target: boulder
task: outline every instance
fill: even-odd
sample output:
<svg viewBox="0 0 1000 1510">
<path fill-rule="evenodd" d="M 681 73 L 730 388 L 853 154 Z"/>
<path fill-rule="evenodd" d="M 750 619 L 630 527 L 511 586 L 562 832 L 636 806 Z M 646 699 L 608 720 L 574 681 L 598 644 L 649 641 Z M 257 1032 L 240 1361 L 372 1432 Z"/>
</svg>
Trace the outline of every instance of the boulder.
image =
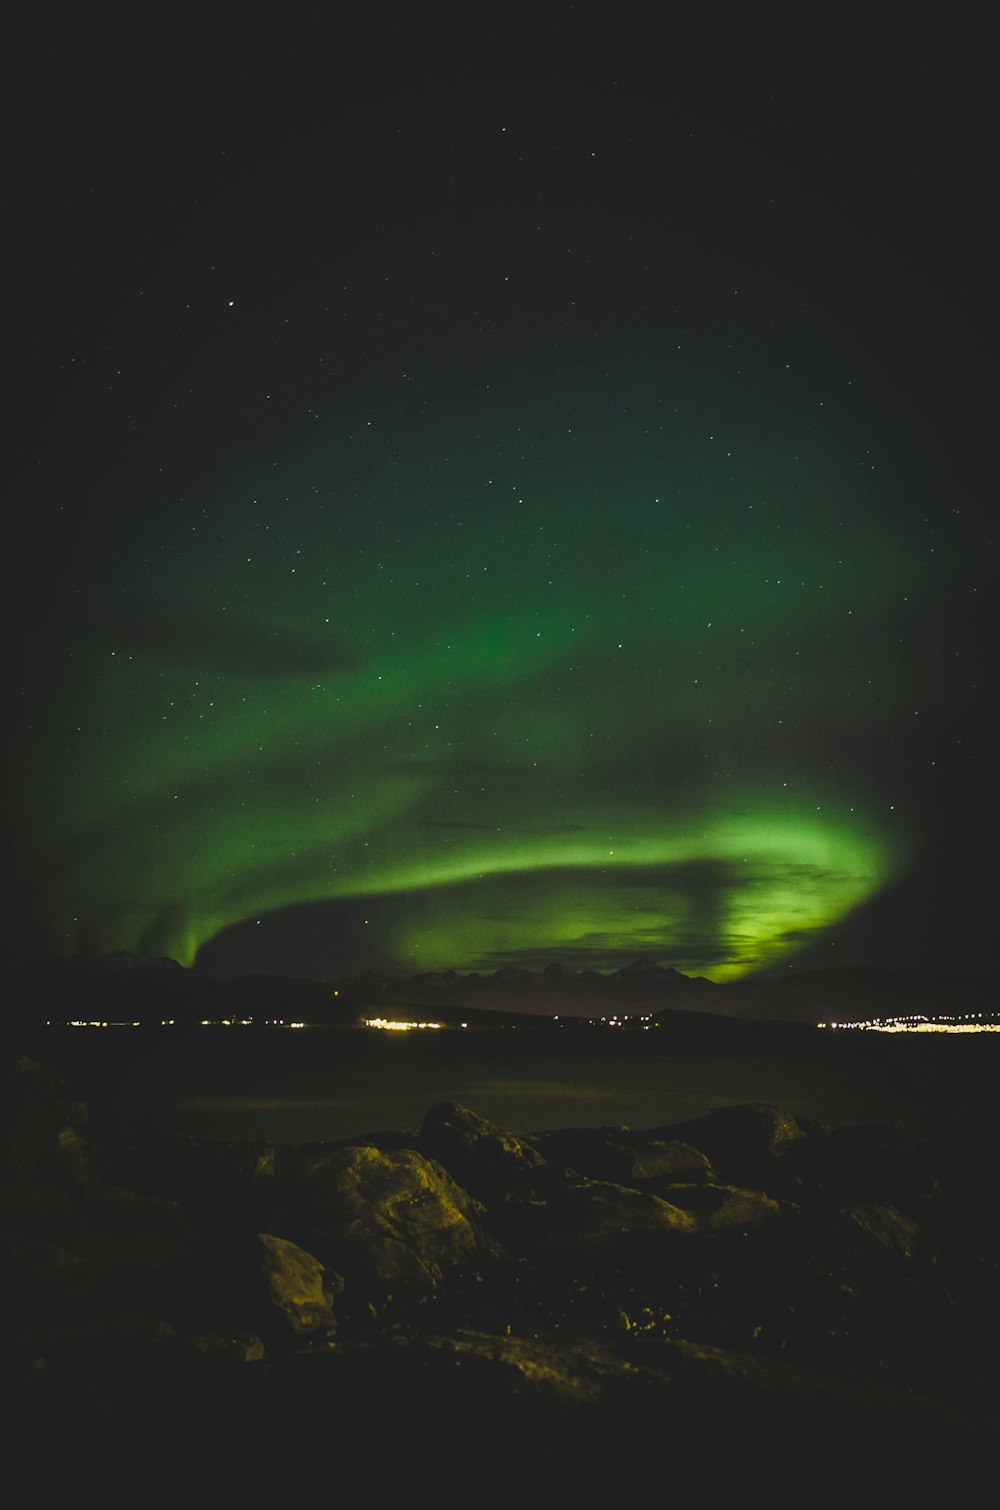
<svg viewBox="0 0 1000 1510">
<path fill-rule="evenodd" d="M 704 1116 L 653 1130 L 655 1139 L 689 1144 L 703 1153 L 724 1180 L 742 1180 L 749 1174 L 757 1172 L 760 1165 L 788 1151 L 810 1135 L 799 1118 L 787 1110 L 765 1104 L 741 1104 L 714 1109 Z"/>
<path fill-rule="evenodd" d="M 924 1137 L 890 1125 L 842 1126 L 796 1149 L 794 1162 L 802 1176 L 817 1183 L 833 1198 L 882 1202 L 918 1211 L 937 1196 L 941 1187 L 942 1171 L 952 1161 Z"/>
<path fill-rule="evenodd" d="M 638 1488 L 650 1469 L 689 1492 L 743 1492 L 766 1452 L 768 1483 L 815 1497 L 817 1478 L 851 1491 L 876 1472 L 881 1492 L 925 1489 L 931 1467 L 952 1496 L 960 1472 L 964 1498 L 1000 1445 L 998 1234 L 993 1211 L 1000 1139 L 987 1123 L 920 1138 L 893 1128 L 824 1129 L 768 1105 L 731 1107 L 647 1133 L 619 1126 L 518 1136 L 451 1102 L 430 1109 L 419 1134 L 386 1133 L 300 1148 L 155 1140 L 102 1154 L 100 1173 L 74 1162 L 79 1114 L 58 1082 L 27 1061 L 12 1076 L 0 1197 L 0 1384 L 14 1403 L 7 1424 L 39 1465 L 61 1456 L 77 1479 L 87 1452 L 96 1472 L 124 1460 L 197 1464 L 214 1452 L 222 1485 L 256 1490 L 265 1459 L 286 1492 L 290 1461 L 332 1475 L 373 1474 L 373 1492 L 408 1493 L 413 1476 L 473 1470 L 510 1496 L 529 1477 L 545 1498 Z"/>
<path fill-rule="evenodd" d="M 330 1268 L 346 1277 L 348 1304 L 381 1307 L 394 1298 L 428 1297 L 437 1293 L 448 1273 L 473 1263 L 477 1254 L 490 1247 L 478 1206 L 439 1163 L 412 1149 L 383 1150 L 370 1145 L 312 1146 L 300 1150 L 275 1188 L 272 1228 L 302 1245 Z"/>
<path fill-rule="evenodd" d="M 71 1095 L 60 1074 L 26 1056 L 6 1055 L 0 1068 L 0 1182 L 45 1181 L 71 1185 L 93 1182 L 97 1177 L 96 1159 L 79 1132 L 87 1119 L 87 1109 Z"/>
<path fill-rule="evenodd" d="M 490 1214 L 503 1241 L 511 1251 L 524 1257 L 554 1257 L 591 1264 L 598 1258 L 609 1260 L 624 1257 L 637 1241 L 647 1246 L 650 1238 L 674 1240 L 695 1234 L 698 1220 L 688 1212 L 649 1192 L 640 1191 L 610 1182 L 568 1178 L 543 1196 L 531 1195 L 510 1199 Z"/>
<path fill-rule="evenodd" d="M 714 1172 L 707 1156 L 692 1145 L 678 1140 L 669 1140 L 620 1126 L 602 1128 L 556 1130 L 534 1134 L 531 1141 L 550 1166 L 573 1171 L 587 1178 L 646 1188 L 679 1181 L 713 1180 Z"/>
<path fill-rule="evenodd" d="M 264 1233 L 257 1235 L 256 1248 L 260 1303 L 259 1329 L 265 1337 L 277 1334 L 279 1340 L 297 1340 L 306 1337 L 332 1338 L 336 1330 L 334 1307 L 335 1295 L 343 1291 L 343 1280 L 329 1272 L 318 1259 L 287 1239 Z"/>
<path fill-rule="evenodd" d="M 104 1162 L 106 1177 L 131 1190 L 184 1204 L 217 1219 L 230 1221 L 250 1212 L 275 1178 L 282 1161 L 290 1152 L 279 1145 L 259 1142 L 229 1142 L 197 1139 L 187 1134 L 140 1139 L 108 1149 Z"/>
<path fill-rule="evenodd" d="M 451 1102 L 441 1102 L 430 1109 L 421 1123 L 418 1144 L 420 1151 L 444 1167 L 455 1180 L 479 1200 L 487 1204 L 503 1198 L 515 1188 L 533 1185 L 546 1161 L 533 1143 L 501 1128 L 467 1108 Z"/>
<path fill-rule="evenodd" d="M 682 1339 L 647 1345 L 641 1337 L 607 1341 L 497 1335 L 470 1328 L 459 1334 L 383 1340 L 308 1358 L 292 1358 L 270 1376 L 265 1410 L 276 1439 L 315 1442 L 314 1465 L 405 1502 L 412 1497 L 415 1475 L 436 1481 L 452 1472 L 484 1476 L 487 1502 L 513 1497 L 535 1504 L 568 1494 L 576 1503 L 595 1504 L 622 1492 L 646 1493 L 654 1483 L 716 1502 L 719 1493 L 746 1495 L 748 1479 L 763 1473 L 771 1490 L 831 1503 L 867 1484 L 890 1484 L 897 1490 L 969 1491 L 990 1467 L 998 1436 L 992 1423 L 898 1389 L 865 1383 L 831 1370 L 808 1369 Z"/>
<path fill-rule="evenodd" d="M 688 1214 L 694 1221 L 694 1230 L 699 1235 L 717 1235 L 742 1232 L 773 1220 L 781 1215 L 782 1208 L 778 1201 L 762 1192 L 714 1183 L 671 1184 L 666 1188 L 664 1197 L 674 1207 Z"/>
</svg>

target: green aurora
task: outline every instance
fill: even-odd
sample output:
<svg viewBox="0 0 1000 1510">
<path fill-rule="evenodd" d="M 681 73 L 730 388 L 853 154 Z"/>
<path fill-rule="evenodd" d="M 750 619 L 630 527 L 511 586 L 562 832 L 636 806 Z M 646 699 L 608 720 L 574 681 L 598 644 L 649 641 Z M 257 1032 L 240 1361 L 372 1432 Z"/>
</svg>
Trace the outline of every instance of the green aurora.
<svg viewBox="0 0 1000 1510">
<path fill-rule="evenodd" d="M 661 108 L 608 85 L 600 105 L 566 85 L 566 118 L 544 101 L 534 128 L 497 133 L 490 90 L 463 93 L 464 135 L 417 90 L 422 136 L 398 128 L 413 100 L 324 135 L 304 154 L 249 139 L 220 205 L 196 178 L 215 138 L 170 142 L 158 160 L 182 210 L 165 226 L 161 184 L 144 178 L 126 218 L 110 171 L 78 272 L 45 335 L 63 373 L 59 402 L 39 411 L 25 484 L 22 622 L 33 626 L 18 678 L 8 818 L 20 941 L 39 951 L 161 954 L 226 975 L 256 969 L 332 977 L 361 970 L 491 969 L 514 962 L 611 969 L 641 954 L 720 982 L 811 956 L 925 863 L 928 814 L 946 832 L 980 700 L 975 655 L 962 656 L 981 608 L 954 414 L 895 338 L 886 309 L 899 261 L 826 240 L 837 217 L 793 194 L 794 170 L 728 138 L 661 125 Z M 70 204 L 95 217 L 69 156 L 62 193 L 44 199 L 55 246 Z M 133 145 L 108 128 L 122 164 L 161 139 L 148 121 Z M 607 151 L 580 157 L 575 138 L 600 118 Z M 132 250 L 109 259 L 116 233 Z"/>
<path fill-rule="evenodd" d="M 849 386 L 779 378 L 765 412 L 783 447 L 750 444 L 735 395 L 698 392 L 676 358 L 616 382 L 626 417 L 552 455 L 532 419 L 537 393 L 510 399 L 504 419 L 455 404 L 435 449 L 426 433 L 404 453 L 405 420 L 383 408 L 358 432 L 350 415 L 331 417 L 329 440 L 213 480 L 192 526 L 159 496 L 113 568 L 128 590 L 106 581 L 71 650 L 62 696 L 49 708 L 50 740 L 64 739 L 58 793 L 33 815 L 53 873 L 50 936 L 64 947 L 168 954 L 190 965 L 222 930 L 306 903 L 369 897 L 380 948 L 400 967 L 478 967 L 536 951 L 601 965 L 648 952 L 720 981 L 782 960 L 880 891 L 905 862 L 910 835 L 858 765 L 816 757 L 829 736 L 844 750 L 909 691 L 891 650 L 867 653 L 896 604 L 922 589 L 920 569 L 889 531 L 872 528 L 892 481 L 872 473 Z M 583 400 L 548 389 L 548 408 L 569 421 Z M 662 420 L 661 393 L 687 393 Z M 716 439 L 700 415 L 714 406 Z"/>
</svg>

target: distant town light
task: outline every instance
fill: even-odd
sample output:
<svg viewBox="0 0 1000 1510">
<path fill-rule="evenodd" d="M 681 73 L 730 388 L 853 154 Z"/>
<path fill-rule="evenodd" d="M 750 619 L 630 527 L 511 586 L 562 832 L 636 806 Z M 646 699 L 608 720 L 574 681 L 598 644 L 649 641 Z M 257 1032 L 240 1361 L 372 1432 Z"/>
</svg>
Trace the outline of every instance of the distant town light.
<svg viewBox="0 0 1000 1510">
<path fill-rule="evenodd" d="M 923 1015 L 915 1015 L 849 1022 L 827 1022 L 816 1024 L 820 1029 L 861 1031 L 885 1033 L 939 1033 L 962 1034 L 1000 1031 L 1000 1022 L 985 1019 L 986 1013 L 968 1013 L 960 1016 L 944 1016 L 931 1018 Z"/>
<path fill-rule="evenodd" d="M 383 1018 L 368 1018 L 363 1020 L 363 1025 L 370 1028 L 392 1031 L 405 1031 L 417 1029 L 441 1029 L 445 1024 L 435 1021 L 423 1021 L 395 1020 Z M 462 1027 L 467 1026 L 463 1022 Z"/>
</svg>

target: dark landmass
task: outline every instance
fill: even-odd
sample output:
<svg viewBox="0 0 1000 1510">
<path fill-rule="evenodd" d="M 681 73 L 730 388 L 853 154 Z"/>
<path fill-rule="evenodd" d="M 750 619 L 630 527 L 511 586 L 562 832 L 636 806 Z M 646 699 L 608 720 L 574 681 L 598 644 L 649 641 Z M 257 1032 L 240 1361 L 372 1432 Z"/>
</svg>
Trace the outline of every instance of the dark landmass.
<svg viewBox="0 0 1000 1510">
<path fill-rule="evenodd" d="M 0 1360 L 7 1426 L 36 1497 L 89 1482 L 132 1503 L 153 1488 L 249 1496 L 252 1503 L 316 1487 L 410 1505 L 447 1491 L 479 1503 L 596 1504 L 641 1488 L 707 1495 L 801 1493 L 811 1504 L 939 1493 L 963 1502 L 990 1480 L 1000 1442 L 1000 1231 L 995 1214 L 1000 1118 L 968 1116 L 924 1137 L 886 1125 L 831 1128 L 772 1104 L 721 1106 L 690 1121 L 651 1128 L 582 1127 L 519 1136 L 450 1101 L 429 1107 L 420 1127 L 303 1146 L 87 1135 L 87 1113 L 55 1072 L 23 1055 L 10 1055 L 0 1076 Z"/>
<path fill-rule="evenodd" d="M 441 1021 L 483 1026 L 541 1026 L 557 1016 L 563 1021 L 682 1012 L 723 1018 L 811 1025 L 922 1013 L 932 1017 L 996 1011 L 995 996 L 980 982 L 877 970 L 839 969 L 804 972 L 781 978 L 719 985 L 643 959 L 615 972 L 568 971 L 554 964 L 539 972 L 505 967 L 490 975 L 447 971 L 401 979 L 372 974 L 327 982 L 275 975 L 257 975 L 221 980 L 167 958 L 150 959 L 120 954 L 102 957 L 57 957 L 8 970 L 8 1028 L 95 1018 L 147 1023 L 294 1018 L 314 1025 L 355 1026 L 369 1015 L 396 1015 L 417 1007 Z"/>
</svg>

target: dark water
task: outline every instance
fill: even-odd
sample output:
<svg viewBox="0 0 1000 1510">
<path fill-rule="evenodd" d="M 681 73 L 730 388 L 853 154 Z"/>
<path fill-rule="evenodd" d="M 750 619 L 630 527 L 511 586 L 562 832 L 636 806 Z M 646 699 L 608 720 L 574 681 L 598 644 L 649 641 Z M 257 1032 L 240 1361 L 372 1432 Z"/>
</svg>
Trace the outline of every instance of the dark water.
<svg viewBox="0 0 1000 1510">
<path fill-rule="evenodd" d="M 417 1130 L 427 1110 L 438 1100 L 455 1100 L 516 1133 L 606 1124 L 648 1129 L 702 1114 L 717 1106 L 763 1100 L 833 1126 L 887 1121 L 914 1131 L 930 1131 L 941 1123 L 997 1112 L 996 1072 L 1000 1064 L 999 1034 L 957 1038 L 816 1033 L 815 1042 L 751 1049 L 675 1047 L 658 1033 L 504 1031 L 485 1029 L 396 1034 L 365 1030 L 242 1030 L 237 1028 L 180 1031 L 155 1029 L 49 1030 L 28 1047 L 33 1056 L 57 1068 L 89 1109 L 92 1134 L 185 1132 L 201 1138 L 299 1142 L 331 1140 L 387 1129 Z"/>
</svg>

